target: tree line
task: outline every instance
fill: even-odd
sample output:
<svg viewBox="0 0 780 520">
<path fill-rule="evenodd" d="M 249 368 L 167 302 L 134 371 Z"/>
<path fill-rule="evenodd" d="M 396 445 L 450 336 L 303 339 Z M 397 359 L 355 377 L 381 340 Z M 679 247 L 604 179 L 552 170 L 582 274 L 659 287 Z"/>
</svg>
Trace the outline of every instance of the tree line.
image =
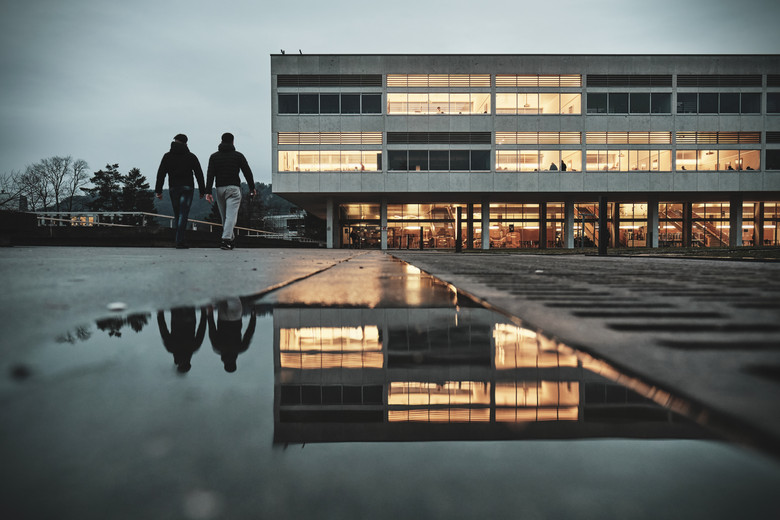
<svg viewBox="0 0 780 520">
<path fill-rule="evenodd" d="M 127 174 L 120 174 L 118 164 L 107 164 L 105 168 L 97 171 L 90 177 L 88 163 L 82 159 L 74 159 L 70 156 L 54 156 L 27 166 L 24 171 L 16 171 L 0 176 L 0 207 L 16 200 L 24 200 L 23 206 L 29 211 L 78 211 L 86 209 L 92 211 L 141 211 L 155 213 L 154 196 L 147 181 L 138 168 L 131 168 Z"/>
</svg>

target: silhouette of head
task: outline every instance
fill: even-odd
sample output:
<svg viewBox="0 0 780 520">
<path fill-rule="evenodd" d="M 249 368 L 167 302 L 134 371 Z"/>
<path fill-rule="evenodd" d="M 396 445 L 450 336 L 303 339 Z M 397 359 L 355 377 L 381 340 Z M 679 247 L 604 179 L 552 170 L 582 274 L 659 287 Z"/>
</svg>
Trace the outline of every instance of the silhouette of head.
<svg viewBox="0 0 780 520">
<path fill-rule="evenodd" d="M 191 367 L 191 365 L 189 361 L 184 361 L 177 364 L 177 371 L 180 373 L 186 373 L 190 371 Z"/>
<path fill-rule="evenodd" d="M 188 142 L 188 139 L 186 135 L 182 134 L 177 134 L 174 138 L 173 140 L 185 144 Z"/>
<path fill-rule="evenodd" d="M 225 371 L 231 373 L 236 372 L 237 368 L 236 358 L 234 356 L 232 359 L 226 356 L 222 356 L 222 359 L 224 366 Z"/>
<path fill-rule="evenodd" d="M 233 144 L 234 142 L 234 137 L 232 133 L 223 133 L 221 137 L 222 142 L 225 143 Z"/>
</svg>

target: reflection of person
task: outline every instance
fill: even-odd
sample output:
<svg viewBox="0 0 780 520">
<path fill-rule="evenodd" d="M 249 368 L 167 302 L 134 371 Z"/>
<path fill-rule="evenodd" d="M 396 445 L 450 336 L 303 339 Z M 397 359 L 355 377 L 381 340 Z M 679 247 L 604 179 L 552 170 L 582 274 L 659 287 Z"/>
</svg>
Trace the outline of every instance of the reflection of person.
<svg viewBox="0 0 780 520">
<path fill-rule="evenodd" d="M 211 193 L 212 183 L 216 180 L 216 199 L 222 220 L 223 228 L 222 239 L 220 247 L 225 250 L 233 250 L 234 231 L 241 200 L 241 184 L 239 176 L 239 170 L 243 173 L 249 187 L 250 196 L 254 197 L 256 192 L 252 172 L 244 155 L 236 150 L 234 143 L 234 136 L 230 133 L 224 133 L 221 137 L 221 142 L 218 147 L 218 151 L 210 156 L 207 172 L 207 199 L 211 204 L 213 200 Z"/>
<path fill-rule="evenodd" d="M 164 154 L 158 169 L 155 190 L 156 197 L 162 200 L 162 192 L 165 176 L 168 175 L 169 193 L 173 209 L 176 233 L 175 237 L 176 247 L 180 249 L 187 248 L 185 236 L 190 208 L 193 198 L 194 191 L 193 174 L 198 182 L 199 196 L 203 198 L 205 191 L 203 172 L 200 164 L 196 156 L 190 152 L 187 146 L 187 135 L 179 134 L 174 137 L 170 151 Z"/>
<path fill-rule="evenodd" d="M 350 238 L 351 248 L 359 248 L 360 243 L 360 239 L 359 235 L 355 229 L 353 228 L 350 233 L 349 236 Z"/>
<path fill-rule="evenodd" d="M 219 353 L 226 372 L 235 372 L 237 368 L 237 358 L 239 354 L 247 350 L 255 330 L 256 320 L 256 313 L 253 306 L 249 323 L 243 337 L 241 336 L 243 307 L 239 297 L 217 303 L 218 317 L 215 324 L 212 307 L 208 312 L 209 336 L 214 352 Z"/>
<path fill-rule="evenodd" d="M 178 371 L 182 373 L 188 372 L 191 367 L 191 358 L 194 352 L 199 349 L 204 339 L 207 320 L 205 309 L 201 309 L 200 322 L 196 327 L 197 319 L 194 307 L 180 307 L 171 310 L 171 326 L 169 331 L 165 321 L 164 311 L 158 311 L 157 318 L 160 333 L 165 347 L 173 356 Z"/>
<path fill-rule="evenodd" d="M 551 163 L 549 170 L 552 171 L 557 171 L 558 169 L 555 163 Z"/>
<path fill-rule="evenodd" d="M 561 171 L 567 171 L 567 166 L 565 162 L 563 160 L 561 163 Z"/>
</svg>

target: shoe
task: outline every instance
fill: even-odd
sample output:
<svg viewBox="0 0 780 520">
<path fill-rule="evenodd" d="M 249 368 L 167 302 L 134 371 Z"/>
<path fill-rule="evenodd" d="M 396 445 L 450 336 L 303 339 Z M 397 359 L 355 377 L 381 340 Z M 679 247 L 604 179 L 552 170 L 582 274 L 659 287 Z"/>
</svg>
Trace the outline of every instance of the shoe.
<svg viewBox="0 0 780 520">
<path fill-rule="evenodd" d="M 189 247 L 186 243 L 182 242 L 181 243 L 177 243 L 175 247 L 177 249 L 188 249 Z"/>
<path fill-rule="evenodd" d="M 233 250 L 234 248 L 233 242 L 230 240 L 222 240 L 220 244 L 220 248 L 224 250 Z"/>
</svg>

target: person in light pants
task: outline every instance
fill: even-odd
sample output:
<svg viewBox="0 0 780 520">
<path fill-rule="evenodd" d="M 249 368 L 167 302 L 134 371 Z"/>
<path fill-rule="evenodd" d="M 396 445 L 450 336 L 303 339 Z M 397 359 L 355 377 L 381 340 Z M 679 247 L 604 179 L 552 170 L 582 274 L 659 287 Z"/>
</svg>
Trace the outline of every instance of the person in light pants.
<svg viewBox="0 0 780 520">
<path fill-rule="evenodd" d="M 241 200 L 241 193 L 239 172 L 243 173 L 249 187 L 251 197 L 255 196 L 256 192 L 252 173 L 244 155 L 236 150 L 234 144 L 234 136 L 230 133 L 223 133 L 218 151 L 210 156 L 207 172 L 206 189 L 207 193 L 206 197 L 209 202 L 213 204 L 212 185 L 216 181 L 216 190 L 217 204 L 221 215 L 223 230 L 220 247 L 225 250 L 234 250 L 234 229 Z"/>
</svg>

